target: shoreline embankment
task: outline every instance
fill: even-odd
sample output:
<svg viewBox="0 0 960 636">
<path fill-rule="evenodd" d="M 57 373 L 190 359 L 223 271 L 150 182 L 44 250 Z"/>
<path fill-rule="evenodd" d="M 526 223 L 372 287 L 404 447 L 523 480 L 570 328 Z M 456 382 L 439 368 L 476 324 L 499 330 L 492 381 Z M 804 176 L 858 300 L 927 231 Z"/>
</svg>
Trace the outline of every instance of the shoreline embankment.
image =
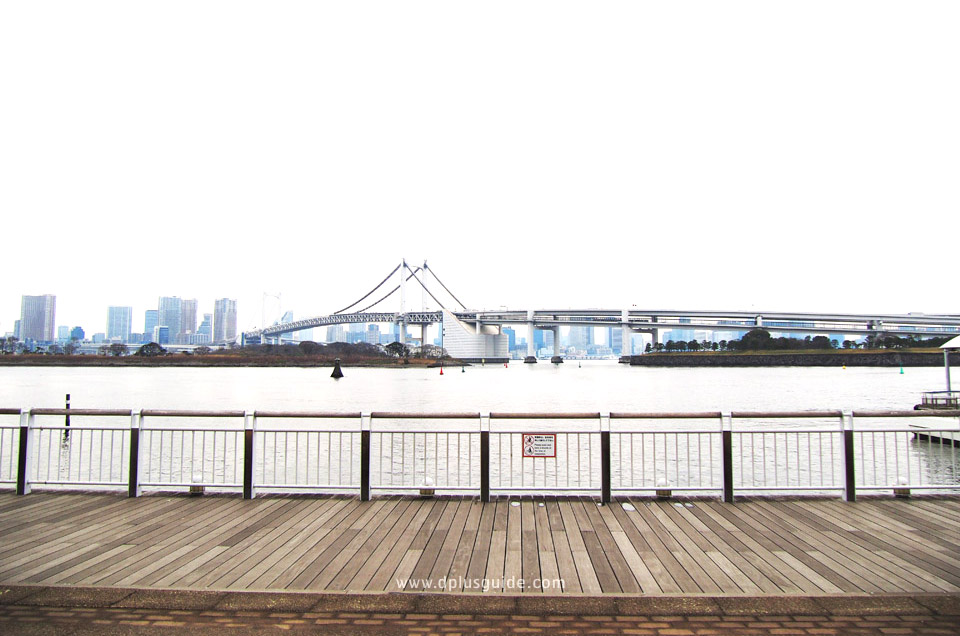
<svg viewBox="0 0 960 636">
<path fill-rule="evenodd" d="M 808 367 L 938 367 L 944 364 L 943 353 L 938 351 L 887 351 L 757 352 L 733 353 L 729 352 L 655 353 L 630 356 L 629 365 L 634 366 L 661 367 L 781 367 L 785 366 Z M 960 365 L 960 351 L 949 354 L 951 366 Z"/>
</svg>

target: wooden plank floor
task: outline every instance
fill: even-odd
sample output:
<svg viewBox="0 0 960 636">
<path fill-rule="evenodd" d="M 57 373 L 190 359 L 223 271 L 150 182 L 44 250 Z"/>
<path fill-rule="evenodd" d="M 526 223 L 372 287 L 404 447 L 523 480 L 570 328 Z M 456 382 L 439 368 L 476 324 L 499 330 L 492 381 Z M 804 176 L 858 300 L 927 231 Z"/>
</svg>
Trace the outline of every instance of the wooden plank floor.
<svg viewBox="0 0 960 636">
<path fill-rule="evenodd" d="M 834 499 L 744 499 L 733 505 L 706 499 L 660 501 L 622 497 L 610 506 L 599 506 L 593 498 L 528 497 L 482 504 L 477 499 L 386 497 L 363 503 L 354 497 L 269 497 L 248 501 L 235 497 L 148 496 L 139 499 L 84 493 L 36 493 L 23 497 L 0 492 L 0 584 L 41 584 L 243 590 L 442 590 L 468 593 L 497 592 L 612 594 L 810 594 L 960 591 L 960 497 L 932 496 L 909 499 L 870 498 L 851 504 Z"/>
</svg>

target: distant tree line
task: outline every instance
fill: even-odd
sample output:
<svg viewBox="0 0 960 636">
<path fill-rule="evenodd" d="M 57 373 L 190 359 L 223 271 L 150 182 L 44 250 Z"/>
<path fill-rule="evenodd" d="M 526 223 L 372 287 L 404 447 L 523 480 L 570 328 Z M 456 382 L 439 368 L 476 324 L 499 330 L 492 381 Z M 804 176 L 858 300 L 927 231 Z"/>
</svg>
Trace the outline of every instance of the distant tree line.
<svg viewBox="0 0 960 636">
<path fill-rule="evenodd" d="M 670 339 L 665 343 L 647 344 L 645 352 L 691 352 L 704 351 L 727 352 L 742 351 L 769 351 L 855 349 L 883 349 L 928 348 L 939 347 L 954 336 L 934 337 L 925 339 L 918 336 L 901 337 L 893 335 L 867 336 L 863 342 L 844 340 L 843 342 L 820 335 L 802 338 L 774 337 L 766 329 L 756 328 L 747 333 L 739 339 L 714 342 L 707 340 L 675 341 Z"/>
</svg>

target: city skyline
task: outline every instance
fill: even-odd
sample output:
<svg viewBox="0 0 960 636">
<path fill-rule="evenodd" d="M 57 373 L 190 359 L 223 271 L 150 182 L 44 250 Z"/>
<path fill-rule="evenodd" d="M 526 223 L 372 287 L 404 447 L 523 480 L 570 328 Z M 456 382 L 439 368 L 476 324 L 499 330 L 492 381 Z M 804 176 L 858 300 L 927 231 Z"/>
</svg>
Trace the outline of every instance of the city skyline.
<svg viewBox="0 0 960 636">
<path fill-rule="evenodd" d="M 203 321 L 198 324 L 197 313 L 199 304 L 197 299 L 183 299 L 179 297 L 159 297 L 154 309 L 144 309 L 142 322 L 135 323 L 133 306 L 113 305 L 106 307 L 105 329 L 101 332 L 91 325 L 65 323 L 56 317 L 57 295 L 48 294 L 40 296 L 22 296 L 20 318 L 12 322 L 13 330 L 0 331 L 0 335 L 34 343 L 64 341 L 74 338 L 126 343 L 157 342 L 161 344 L 209 344 L 213 342 L 233 341 L 239 334 L 236 322 L 237 303 L 235 299 L 220 298 L 213 302 L 211 312 L 202 312 Z M 144 325 L 140 331 L 134 331 L 134 324 Z M 84 332 L 82 337 L 75 336 L 79 332 Z M 156 329 L 163 329 L 162 335 Z"/>
<path fill-rule="evenodd" d="M 0 12 L 0 59 L 19 60 L 3 70 L 8 99 L 0 102 L 0 206 L 16 221 L 0 258 L 5 280 L 0 297 L 0 332 L 12 331 L 22 295 L 56 294 L 58 323 L 102 332 L 105 306 L 134 306 L 135 319 L 161 295 L 173 293 L 208 304 L 219 297 L 238 300 L 238 330 L 262 326 L 264 294 L 280 295 L 279 311 L 302 317 L 333 313 L 365 292 L 403 257 L 414 264 L 425 259 L 469 308 L 624 307 L 898 313 L 956 313 L 956 301 L 942 289 L 956 257 L 939 242 L 959 228 L 960 191 L 953 185 L 960 170 L 960 84 L 948 80 L 960 55 L 960 4 L 934 1 L 906 9 L 898 2 L 610 4 L 600 7 L 572 2 L 495 3 L 482 7 L 429 2 L 412 7 L 383 2 L 337 6 L 294 1 L 284 13 L 215 1 L 198 5 L 167 4 L 161 11 L 109 2 L 4 5 Z"/>
</svg>

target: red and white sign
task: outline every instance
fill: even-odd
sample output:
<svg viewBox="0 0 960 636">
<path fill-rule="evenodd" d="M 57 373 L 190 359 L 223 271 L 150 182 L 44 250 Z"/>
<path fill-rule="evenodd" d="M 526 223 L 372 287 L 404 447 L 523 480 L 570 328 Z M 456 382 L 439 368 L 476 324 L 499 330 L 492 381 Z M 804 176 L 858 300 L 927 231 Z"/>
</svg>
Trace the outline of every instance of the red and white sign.
<svg viewBox="0 0 960 636">
<path fill-rule="evenodd" d="M 556 434 L 547 434 L 540 433 L 536 434 L 522 434 L 522 447 L 523 457 L 556 457 Z"/>
</svg>

